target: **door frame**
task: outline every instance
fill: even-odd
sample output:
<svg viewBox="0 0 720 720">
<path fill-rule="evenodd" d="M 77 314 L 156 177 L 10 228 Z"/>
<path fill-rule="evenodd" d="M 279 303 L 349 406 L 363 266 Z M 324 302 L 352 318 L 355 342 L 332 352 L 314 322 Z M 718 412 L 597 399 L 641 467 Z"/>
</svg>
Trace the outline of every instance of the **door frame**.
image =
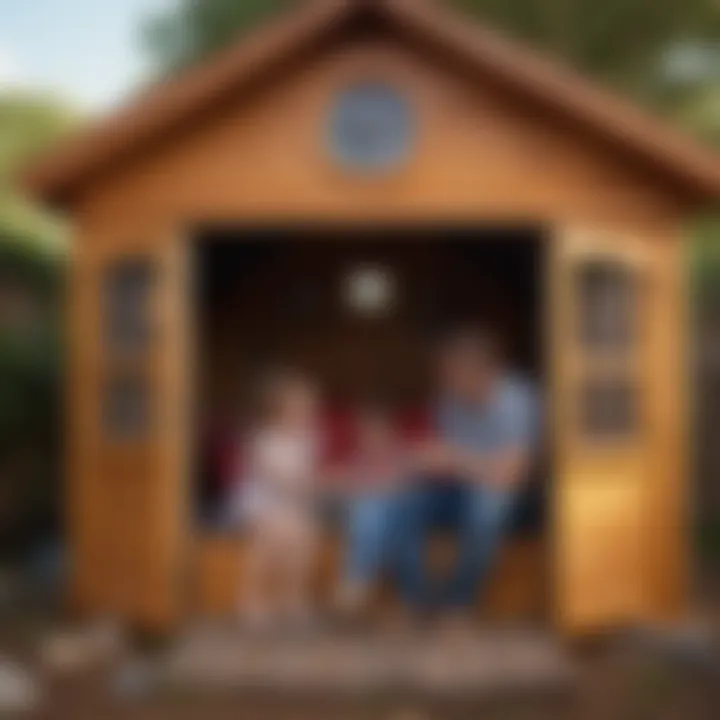
<svg viewBox="0 0 720 720">
<path fill-rule="evenodd" d="M 548 331 L 549 311 L 549 282 L 553 239 L 552 224 L 544 221 L 533 222 L 489 221 L 481 220 L 469 223 L 442 222 L 431 232 L 419 225 L 424 239 L 430 239 L 435 232 L 441 234 L 444 229 L 487 232 L 517 229 L 532 235 L 532 241 L 539 262 L 535 272 L 537 287 L 537 300 L 543 305 L 534 312 L 534 320 L 539 326 L 538 337 L 541 345 L 538 349 L 539 373 L 542 401 L 547 408 L 551 407 L 553 400 L 552 374 L 549 362 L 552 356 L 551 339 Z M 189 274 L 187 322 L 191 374 L 189 380 L 191 387 L 188 393 L 191 407 L 198 408 L 198 368 L 201 351 L 198 345 L 200 321 L 197 298 L 198 284 L 199 256 L 206 241 L 202 237 L 204 229 L 217 227 L 214 223 L 193 225 L 194 230 L 183 234 L 184 251 L 188 259 Z M 552 579 L 555 575 L 553 545 L 554 529 L 555 455 L 551 439 L 543 444 L 550 449 L 545 460 L 548 469 L 544 479 L 545 485 L 542 537 L 542 591 L 543 623 L 552 622 L 555 591 Z M 270 224 L 254 224 L 250 228 L 241 221 L 223 223 L 218 227 L 231 229 L 238 237 L 227 241 L 242 245 L 244 233 L 255 231 L 276 231 L 286 233 L 283 242 L 307 242 L 307 231 L 314 226 L 304 223 L 297 225 L 302 231 L 296 232 L 292 222 L 285 223 L 280 227 Z M 203 532 L 199 528 L 194 514 L 189 511 L 190 557 L 194 559 L 187 568 L 183 603 L 190 614 L 193 596 L 192 587 L 197 576 L 195 563 L 202 548 Z M 188 492 L 197 478 L 198 434 L 192 411 L 187 422 L 191 428 L 184 461 L 188 474 Z M 319 221 L 317 228 L 320 233 L 333 232 L 347 226 L 352 227 L 354 240 L 358 240 L 365 231 L 372 232 L 375 226 L 352 223 L 327 224 Z M 413 240 L 393 239 L 393 233 L 404 233 L 413 229 L 413 223 L 396 223 L 387 225 L 378 224 L 377 228 L 388 232 L 388 242 L 406 242 L 410 251 Z M 550 414 L 546 411 L 546 425 L 554 436 Z M 481 244 L 486 241 L 481 238 L 470 242 Z M 442 243 L 442 237 L 438 235 L 437 242 Z"/>
</svg>

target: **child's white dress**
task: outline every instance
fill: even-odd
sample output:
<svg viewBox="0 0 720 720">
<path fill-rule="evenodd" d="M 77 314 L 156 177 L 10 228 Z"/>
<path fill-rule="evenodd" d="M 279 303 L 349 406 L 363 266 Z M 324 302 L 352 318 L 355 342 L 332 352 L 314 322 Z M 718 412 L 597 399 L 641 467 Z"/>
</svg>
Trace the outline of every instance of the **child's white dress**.
<svg viewBox="0 0 720 720">
<path fill-rule="evenodd" d="M 311 501 L 311 492 L 318 465 L 318 439 L 314 432 L 290 432 L 277 429 L 267 429 L 258 432 L 252 439 L 249 446 L 247 475 L 241 486 L 239 497 L 239 517 L 245 520 L 261 520 L 269 515 L 275 516 L 279 512 L 308 512 Z"/>
</svg>

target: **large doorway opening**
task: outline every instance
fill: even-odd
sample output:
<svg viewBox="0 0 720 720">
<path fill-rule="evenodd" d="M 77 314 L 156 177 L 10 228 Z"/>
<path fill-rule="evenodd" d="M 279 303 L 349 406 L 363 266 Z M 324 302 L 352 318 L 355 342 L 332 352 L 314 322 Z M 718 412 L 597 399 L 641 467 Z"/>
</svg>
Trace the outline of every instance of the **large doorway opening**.
<svg viewBox="0 0 720 720">
<path fill-rule="evenodd" d="M 477 322 L 496 337 L 508 371 L 522 376 L 543 392 L 546 381 L 544 362 L 544 237 L 540 228 L 317 230 L 248 231 L 223 228 L 199 232 L 196 245 L 197 445 L 194 509 L 201 556 L 198 563 L 198 601 L 204 612 L 232 611 L 237 595 L 237 533 L 227 521 L 228 500 L 238 479 L 237 440 L 250 417 L 254 387 L 264 367 L 281 365 L 301 369 L 319 383 L 330 425 L 361 397 L 382 398 L 406 425 L 433 411 L 435 374 L 434 355 L 437 338 L 450 328 Z M 492 598 L 499 615 L 525 615 L 539 612 L 544 603 L 545 571 L 544 546 L 548 468 L 537 465 L 518 510 Z"/>
</svg>

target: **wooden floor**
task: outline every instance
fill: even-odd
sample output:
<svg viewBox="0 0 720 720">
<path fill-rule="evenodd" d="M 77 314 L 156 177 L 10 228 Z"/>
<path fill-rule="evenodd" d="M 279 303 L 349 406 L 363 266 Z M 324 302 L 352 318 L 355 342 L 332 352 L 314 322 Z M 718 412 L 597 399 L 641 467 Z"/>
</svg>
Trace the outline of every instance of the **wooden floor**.
<svg viewBox="0 0 720 720">
<path fill-rule="evenodd" d="M 548 617 L 547 560 L 545 546 L 541 540 L 519 540 L 511 543 L 505 548 L 491 577 L 485 601 L 478 606 L 478 614 L 486 618 L 505 621 L 544 622 Z M 236 612 L 243 585 L 243 568 L 245 544 L 241 538 L 207 535 L 198 538 L 195 555 L 191 612 L 194 617 L 215 618 L 231 617 Z M 316 584 L 317 599 L 320 606 L 332 596 L 340 570 L 342 555 L 342 545 L 335 537 L 323 543 Z M 440 541 L 433 549 L 434 564 L 442 568 L 449 560 L 455 549 Z M 379 588 L 378 600 L 385 602 L 396 596 L 393 587 Z"/>
<path fill-rule="evenodd" d="M 403 692 L 428 694 L 489 695 L 499 693 L 535 692 L 559 692 L 571 689 L 575 676 L 574 665 L 557 640 L 550 635 L 536 630 L 500 629 L 479 631 L 474 637 L 451 638 L 431 632 L 400 636 L 383 634 L 343 635 L 323 633 L 310 636 L 269 639 L 249 638 L 227 625 L 197 629 L 180 641 L 167 663 L 166 678 L 169 686 L 198 690 L 269 691 L 275 693 L 358 693 Z"/>
</svg>

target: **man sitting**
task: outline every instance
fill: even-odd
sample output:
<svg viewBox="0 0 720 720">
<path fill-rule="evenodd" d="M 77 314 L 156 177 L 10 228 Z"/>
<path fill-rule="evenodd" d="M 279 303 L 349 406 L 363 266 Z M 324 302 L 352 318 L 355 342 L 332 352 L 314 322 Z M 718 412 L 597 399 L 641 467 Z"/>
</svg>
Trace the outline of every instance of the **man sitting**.
<svg viewBox="0 0 720 720">
<path fill-rule="evenodd" d="M 418 475 L 399 498 L 395 544 L 398 578 L 405 601 L 415 610 L 446 609 L 462 620 L 475 605 L 478 588 L 483 588 L 502 543 L 530 465 L 539 432 L 539 418 L 537 398 L 530 384 L 506 372 L 491 338 L 479 331 L 466 329 L 447 338 L 439 349 L 439 389 L 436 405 L 437 438 L 420 451 Z M 425 563 L 429 535 L 438 527 L 449 528 L 458 533 L 459 547 L 458 560 L 454 570 L 445 580 L 433 582 Z"/>
</svg>

